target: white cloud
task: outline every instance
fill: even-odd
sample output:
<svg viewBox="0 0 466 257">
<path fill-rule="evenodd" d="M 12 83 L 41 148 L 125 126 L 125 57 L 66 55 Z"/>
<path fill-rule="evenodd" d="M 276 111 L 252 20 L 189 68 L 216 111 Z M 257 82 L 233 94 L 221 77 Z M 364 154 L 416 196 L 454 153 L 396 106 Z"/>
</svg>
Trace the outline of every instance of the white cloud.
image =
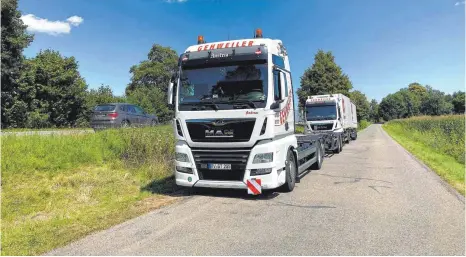
<svg viewBox="0 0 466 257">
<path fill-rule="evenodd" d="M 457 2 L 456 1 L 455 6 L 464 5 L 465 5 L 465 3 L 466 1 L 459 1 L 461 2 Z"/>
<path fill-rule="evenodd" d="M 186 0 L 165 0 L 165 2 L 170 3 L 182 3 L 188 1 Z"/>
<path fill-rule="evenodd" d="M 75 26 L 79 26 L 83 22 L 83 18 L 78 16 L 74 16 L 70 17 L 65 21 L 50 21 L 47 19 L 37 17 L 32 14 L 22 15 L 21 18 L 25 25 L 27 25 L 27 29 L 29 32 L 44 33 L 51 35 L 68 34 L 71 32 L 71 25 Z"/>
<path fill-rule="evenodd" d="M 78 26 L 83 22 L 83 18 L 78 16 L 71 16 L 73 17 L 69 17 L 67 20 L 70 24 L 74 26 Z"/>
</svg>

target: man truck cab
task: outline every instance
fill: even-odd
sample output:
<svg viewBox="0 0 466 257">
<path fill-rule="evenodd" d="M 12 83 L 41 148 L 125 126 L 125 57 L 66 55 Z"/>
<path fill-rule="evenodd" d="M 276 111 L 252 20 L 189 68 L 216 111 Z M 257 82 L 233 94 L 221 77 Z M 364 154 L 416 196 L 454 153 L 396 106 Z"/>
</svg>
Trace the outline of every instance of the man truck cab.
<svg viewBox="0 0 466 257">
<path fill-rule="evenodd" d="M 313 165 L 317 168 L 321 167 L 323 160 L 320 136 L 302 136 L 300 140 L 295 134 L 293 89 L 288 54 L 281 40 L 263 38 L 261 29 L 257 29 L 254 38 L 237 40 L 206 43 L 202 35 L 198 37 L 198 44 L 188 47 L 179 59 L 178 69 L 170 84 L 168 92 L 168 102 L 175 108 L 174 131 L 177 142 L 175 151 L 176 155 L 175 176 L 177 185 L 189 187 L 230 188 L 245 189 L 252 180 L 258 181 L 262 189 L 274 189 L 282 186 L 288 191 L 292 191 L 299 174 Z"/>
<path fill-rule="evenodd" d="M 333 139 L 326 145 L 328 150 L 334 151 L 337 153 L 341 152 L 344 143 L 348 143 L 352 140 L 356 140 L 357 136 L 357 124 L 356 107 L 349 98 L 342 94 L 331 94 L 327 95 L 317 95 L 309 96 L 305 105 L 306 134 L 327 134 L 329 139 Z"/>
</svg>

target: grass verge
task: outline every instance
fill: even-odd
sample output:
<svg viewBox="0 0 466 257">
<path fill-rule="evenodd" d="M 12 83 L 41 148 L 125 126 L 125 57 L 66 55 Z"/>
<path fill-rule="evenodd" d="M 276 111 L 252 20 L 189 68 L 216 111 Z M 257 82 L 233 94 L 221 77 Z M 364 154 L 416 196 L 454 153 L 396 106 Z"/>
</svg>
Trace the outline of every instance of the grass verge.
<svg viewBox="0 0 466 257">
<path fill-rule="evenodd" d="M 465 194 L 465 174 L 464 151 L 465 142 L 464 139 L 465 133 L 464 129 L 465 119 L 463 115 L 450 115 L 452 116 L 430 117 L 419 117 L 408 119 L 391 121 L 383 125 L 384 130 L 396 141 L 415 156 L 422 161 L 459 192 L 464 196 Z"/>
<path fill-rule="evenodd" d="M 2 211 L 2 246 L 1 255 L 39 255 L 57 247 L 65 245 L 94 231 L 104 229 L 178 199 L 170 195 L 174 188 L 171 169 L 174 147 L 174 142 L 171 126 L 161 126 L 154 128 L 112 130 L 103 131 L 93 134 L 58 136 L 41 136 L 37 135 L 27 136 L 2 136 Z"/>
<path fill-rule="evenodd" d="M 361 131 L 371 125 L 371 123 L 369 121 L 365 120 L 361 120 L 358 125 L 357 131 Z"/>
</svg>

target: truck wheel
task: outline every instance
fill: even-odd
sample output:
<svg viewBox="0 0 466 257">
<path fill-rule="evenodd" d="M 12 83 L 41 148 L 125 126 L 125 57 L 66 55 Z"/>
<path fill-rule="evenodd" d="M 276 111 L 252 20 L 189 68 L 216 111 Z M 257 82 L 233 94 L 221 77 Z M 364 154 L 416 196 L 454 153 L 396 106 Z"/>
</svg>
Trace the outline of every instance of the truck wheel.
<svg viewBox="0 0 466 257">
<path fill-rule="evenodd" d="M 341 152 L 342 148 L 342 139 L 340 135 L 337 140 L 337 148 L 333 151 L 338 154 L 339 153 Z"/>
<path fill-rule="evenodd" d="M 290 192 L 294 190 L 296 180 L 297 172 L 297 170 L 295 158 L 293 153 L 290 149 L 287 154 L 287 157 L 285 167 L 285 172 L 286 179 L 285 183 L 282 187 L 282 189 L 286 192 Z"/>
<path fill-rule="evenodd" d="M 357 133 L 355 130 L 351 135 L 351 139 L 354 140 L 358 139 L 357 138 Z"/>
<path fill-rule="evenodd" d="M 317 150 L 316 155 L 317 158 L 315 163 L 311 166 L 311 169 L 316 170 L 320 170 L 322 166 L 323 161 L 323 157 L 322 148 L 319 142 L 317 146 L 316 145 Z"/>
</svg>

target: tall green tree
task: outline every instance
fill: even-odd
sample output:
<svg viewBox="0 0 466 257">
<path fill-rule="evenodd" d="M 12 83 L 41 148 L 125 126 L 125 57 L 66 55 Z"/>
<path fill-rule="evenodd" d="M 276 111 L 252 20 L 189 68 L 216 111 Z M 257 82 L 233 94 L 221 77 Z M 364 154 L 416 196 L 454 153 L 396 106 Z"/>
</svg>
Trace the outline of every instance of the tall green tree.
<svg viewBox="0 0 466 257">
<path fill-rule="evenodd" d="M 63 57 L 59 52 L 51 50 L 45 50 L 38 53 L 36 57 L 28 60 L 25 63 L 24 71 L 20 79 L 19 96 L 22 102 L 26 103 L 24 117 L 18 125 L 22 127 L 53 126 L 62 127 L 71 127 L 75 126 L 82 120 L 88 119 L 84 116 L 86 113 L 86 92 L 87 86 L 84 80 L 81 76 L 78 70 L 78 64 L 74 57 Z"/>
<path fill-rule="evenodd" d="M 390 94 L 383 98 L 380 103 L 379 106 L 379 115 L 383 120 L 388 121 L 393 119 L 404 118 L 405 113 L 407 113 L 407 109 L 406 104 L 402 95 L 398 94 L 394 93 L 396 94 Z"/>
<path fill-rule="evenodd" d="M 126 89 L 126 94 L 133 103 L 145 108 L 150 112 L 155 112 L 159 117 L 159 121 L 167 121 L 172 116 L 172 112 L 168 108 L 166 101 L 168 86 L 170 79 L 177 69 L 178 57 L 176 51 L 169 47 L 165 47 L 154 43 L 148 54 L 147 59 L 130 68 L 130 72 L 132 75 L 131 81 Z M 147 99 L 147 95 L 153 97 L 153 103 L 149 104 L 147 103 L 152 99 Z"/>
<path fill-rule="evenodd" d="M 17 97 L 20 93 L 18 87 L 18 81 L 20 77 L 24 59 L 23 54 L 23 49 L 27 47 L 33 40 L 33 36 L 26 33 L 26 27 L 20 18 L 21 14 L 18 8 L 18 0 L 2 0 L 1 3 L 1 92 L 1 121 L 2 127 L 16 127 L 16 116 L 26 112 L 27 104 Z"/>
<path fill-rule="evenodd" d="M 424 99 L 421 105 L 421 110 L 423 114 L 428 115 L 438 115 L 451 114 L 453 111 L 453 104 L 447 100 L 445 93 L 438 90 L 436 90 L 429 86 L 426 86 L 427 91 L 427 95 Z"/>
<path fill-rule="evenodd" d="M 369 105 L 369 119 L 373 122 L 379 122 L 380 117 L 379 116 L 379 106 L 376 100 L 374 99 L 372 99 Z"/>
<path fill-rule="evenodd" d="M 465 112 L 465 92 L 459 91 L 458 92 L 454 92 L 452 96 L 452 102 L 454 109 L 454 113 L 459 114 L 464 114 Z"/>
<path fill-rule="evenodd" d="M 160 122 L 164 122 L 168 121 L 173 113 L 168 107 L 166 103 L 166 98 L 163 96 L 165 95 L 159 88 L 155 88 L 139 87 L 132 91 L 127 96 L 127 101 L 130 103 L 135 104 L 143 108 L 147 113 L 156 114 Z"/>
<path fill-rule="evenodd" d="M 351 92 L 349 96 L 352 102 L 356 105 L 357 117 L 358 121 L 367 120 L 369 119 L 370 109 L 370 105 L 365 94 L 357 90 Z"/>
<path fill-rule="evenodd" d="M 416 82 L 415 82 L 408 84 L 408 90 L 413 93 L 419 95 L 425 95 L 427 92 L 426 88 L 420 84 Z"/>
<path fill-rule="evenodd" d="M 103 84 L 96 89 L 91 89 L 86 91 L 85 98 L 86 106 L 82 116 L 83 117 L 80 121 L 80 126 L 87 126 L 92 114 L 92 112 L 97 105 L 101 104 L 110 103 L 125 102 L 126 98 L 123 96 L 118 96 L 114 95 L 113 91 L 109 85 L 103 85 Z"/>
<path fill-rule="evenodd" d="M 297 90 L 300 106 L 304 106 L 307 97 L 311 95 L 326 94 L 331 94 L 341 93 L 348 96 L 353 86 L 349 78 L 335 62 L 335 58 L 331 52 L 324 52 L 323 50 L 319 50 L 314 58 L 314 63 L 311 68 L 306 69 L 301 79 L 301 87 Z"/>
</svg>

